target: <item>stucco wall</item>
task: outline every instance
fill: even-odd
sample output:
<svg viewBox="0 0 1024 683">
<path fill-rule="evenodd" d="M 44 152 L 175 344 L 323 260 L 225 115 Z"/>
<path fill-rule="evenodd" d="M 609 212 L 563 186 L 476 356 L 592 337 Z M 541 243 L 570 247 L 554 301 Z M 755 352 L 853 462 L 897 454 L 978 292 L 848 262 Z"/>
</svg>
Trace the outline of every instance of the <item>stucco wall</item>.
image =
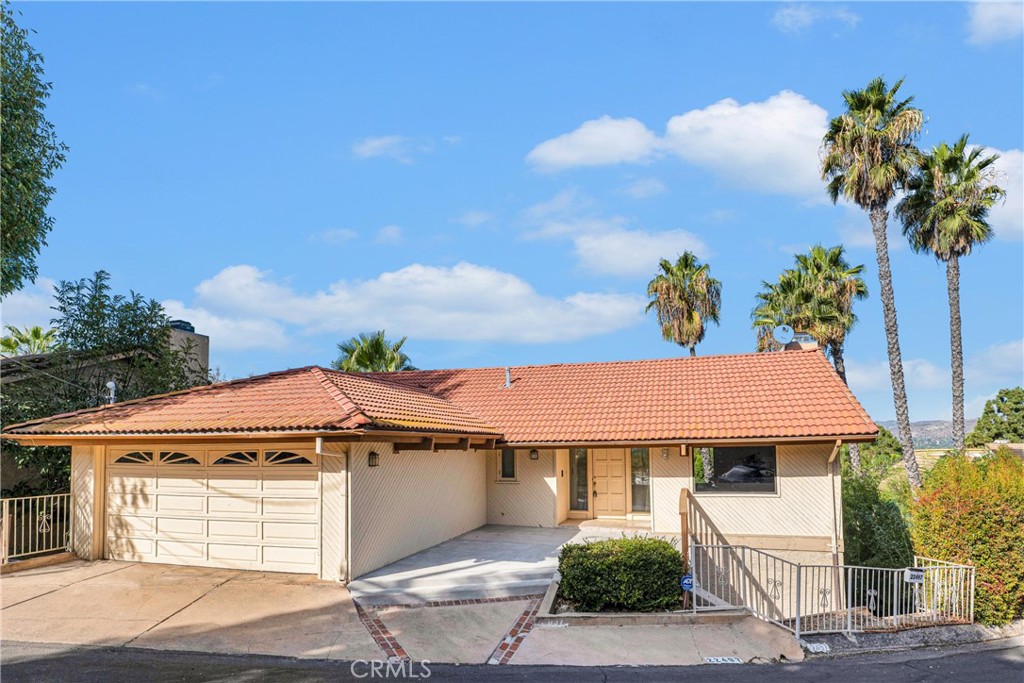
<svg viewBox="0 0 1024 683">
<path fill-rule="evenodd" d="M 395 453 L 389 443 L 360 443 L 351 445 L 349 463 L 351 475 L 350 494 L 351 573 L 354 578 L 394 561 L 483 525 L 487 520 L 485 473 L 486 457 L 479 451 L 411 451 Z M 375 450 L 380 456 L 379 467 L 368 467 L 368 453 Z"/>
<path fill-rule="evenodd" d="M 320 533 L 321 559 L 320 578 L 334 581 L 343 580 L 346 564 L 347 529 L 346 524 L 347 512 L 345 456 L 344 451 L 338 452 L 324 448 L 324 453 L 334 453 L 320 457 L 321 510 Z"/>
<path fill-rule="evenodd" d="M 719 536 L 732 543 L 744 543 L 767 549 L 805 550 L 826 551 L 831 538 L 833 519 L 832 481 L 827 463 L 834 444 L 781 445 L 777 447 L 777 492 L 770 494 L 749 494 L 694 493 L 694 502 L 700 519 L 692 520 L 712 536 Z"/>
<path fill-rule="evenodd" d="M 500 451 L 487 452 L 486 485 L 487 509 L 487 522 L 491 524 L 550 527 L 557 526 L 557 490 L 555 472 L 555 450 L 540 450 L 538 460 L 530 460 L 528 450 L 516 451 L 516 481 L 500 481 Z"/>
<path fill-rule="evenodd" d="M 102 464 L 103 447 L 75 446 L 72 450 L 71 458 L 70 489 L 72 496 L 72 551 L 82 559 L 91 560 L 100 559 L 103 552 L 102 543 L 102 530 L 96 527 L 97 517 L 102 515 L 102 508 L 96 507 L 103 505 L 102 486 L 97 487 L 98 478 L 102 473 L 97 471 L 97 466 Z M 97 498 L 97 488 L 102 494 Z"/>
</svg>

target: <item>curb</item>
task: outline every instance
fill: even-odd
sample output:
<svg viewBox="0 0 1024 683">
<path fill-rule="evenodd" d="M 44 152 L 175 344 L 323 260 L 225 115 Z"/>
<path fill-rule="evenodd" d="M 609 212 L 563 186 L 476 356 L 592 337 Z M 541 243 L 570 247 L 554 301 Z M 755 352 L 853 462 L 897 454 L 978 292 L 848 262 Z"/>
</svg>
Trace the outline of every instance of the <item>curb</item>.
<svg viewBox="0 0 1024 683">
<path fill-rule="evenodd" d="M 977 624 L 953 625 L 926 627 L 892 633 L 822 634 L 802 638 L 801 642 L 810 660 L 910 650 L 932 647 L 944 647 L 973 644 L 1024 637 L 1024 620 L 1018 620 L 1002 627 L 990 627 Z M 822 645 L 829 647 L 828 652 L 815 651 Z"/>
</svg>

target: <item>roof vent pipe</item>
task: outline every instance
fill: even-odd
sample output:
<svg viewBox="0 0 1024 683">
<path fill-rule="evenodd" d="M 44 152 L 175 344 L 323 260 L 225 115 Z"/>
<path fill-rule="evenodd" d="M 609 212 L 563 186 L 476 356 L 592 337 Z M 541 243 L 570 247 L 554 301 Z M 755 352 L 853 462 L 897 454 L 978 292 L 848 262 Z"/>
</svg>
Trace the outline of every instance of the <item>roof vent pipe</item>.
<svg viewBox="0 0 1024 683">
<path fill-rule="evenodd" d="M 506 389 L 510 389 L 512 385 L 511 378 L 511 372 L 510 367 L 505 367 L 505 383 L 504 385 Z"/>
</svg>

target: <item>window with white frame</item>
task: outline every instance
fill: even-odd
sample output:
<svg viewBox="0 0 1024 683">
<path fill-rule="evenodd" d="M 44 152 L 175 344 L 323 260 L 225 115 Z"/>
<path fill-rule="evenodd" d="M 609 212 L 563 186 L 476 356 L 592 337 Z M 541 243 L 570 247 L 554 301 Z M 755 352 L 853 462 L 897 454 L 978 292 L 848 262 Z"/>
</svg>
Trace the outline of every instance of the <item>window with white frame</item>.
<svg viewBox="0 0 1024 683">
<path fill-rule="evenodd" d="M 510 448 L 503 448 L 500 455 L 499 472 L 499 479 L 506 481 L 512 481 L 516 480 L 516 454 L 514 449 Z"/>
</svg>

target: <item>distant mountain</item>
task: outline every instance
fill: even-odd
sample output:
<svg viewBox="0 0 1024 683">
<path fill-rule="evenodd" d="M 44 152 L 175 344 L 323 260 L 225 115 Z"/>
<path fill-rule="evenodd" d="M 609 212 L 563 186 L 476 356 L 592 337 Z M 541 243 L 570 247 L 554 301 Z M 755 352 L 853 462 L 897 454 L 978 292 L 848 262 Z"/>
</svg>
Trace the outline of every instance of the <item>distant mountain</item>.
<svg viewBox="0 0 1024 683">
<path fill-rule="evenodd" d="M 949 448 L 953 447 L 952 426 L 952 421 L 936 420 L 938 421 L 920 421 L 911 423 L 911 431 L 913 436 L 915 448 L 929 449 L 938 448 Z M 896 421 L 883 421 L 876 423 L 899 437 Z M 966 419 L 965 424 L 965 433 L 970 434 L 978 419 Z"/>
</svg>

